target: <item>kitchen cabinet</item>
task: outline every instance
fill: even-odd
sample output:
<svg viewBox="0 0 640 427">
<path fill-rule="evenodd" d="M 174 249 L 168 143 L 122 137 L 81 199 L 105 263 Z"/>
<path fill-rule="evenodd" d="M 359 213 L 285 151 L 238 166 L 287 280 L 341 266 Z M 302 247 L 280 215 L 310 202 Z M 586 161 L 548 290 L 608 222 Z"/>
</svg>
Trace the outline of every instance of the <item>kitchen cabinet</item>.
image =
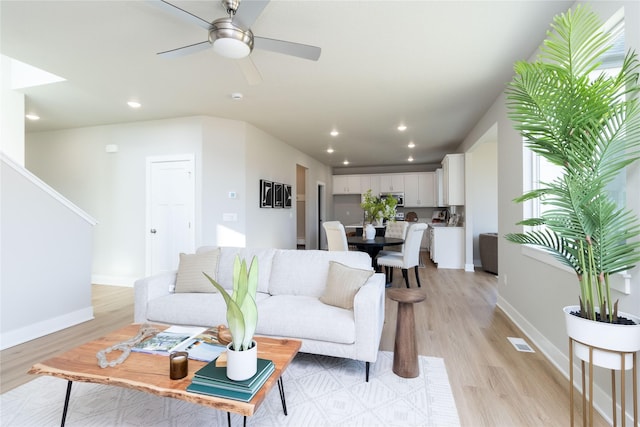
<svg viewBox="0 0 640 427">
<path fill-rule="evenodd" d="M 437 168 L 435 174 L 436 172 L 436 206 L 438 207 L 442 207 L 446 205 L 444 205 L 443 184 L 443 172 L 442 168 Z"/>
<path fill-rule="evenodd" d="M 380 192 L 384 193 L 393 192 L 405 192 L 404 183 L 404 174 L 380 174 Z"/>
<path fill-rule="evenodd" d="M 436 264 L 438 268 L 457 269 L 464 269 L 464 227 L 449 227 L 442 224 L 434 225 L 430 223 L 427 230 L 428 234 L 430 258 Z"/>
<path fill-rule="evenodd" d="M 404 175 L 404 189 L 405 197 L 404 201 L 405 207 L 436 207 L 436 176 L 435 172 L 421 172 L 423 173 L 407 174 Z"/>
<path fill-rule="evenodd" d="M 465 197 L 464 190 L 464 154 L 447 154 L 442 161 L 443 179 L 443 184 L 442 188 L 443 192 L 443 206 L 463 206 Z"/>
<path fill-rule="evenodd" d="M 333 194 L 361 194 L 362 191 L 361 186 L 361 175 L 333 175 Z"/>
</svg>

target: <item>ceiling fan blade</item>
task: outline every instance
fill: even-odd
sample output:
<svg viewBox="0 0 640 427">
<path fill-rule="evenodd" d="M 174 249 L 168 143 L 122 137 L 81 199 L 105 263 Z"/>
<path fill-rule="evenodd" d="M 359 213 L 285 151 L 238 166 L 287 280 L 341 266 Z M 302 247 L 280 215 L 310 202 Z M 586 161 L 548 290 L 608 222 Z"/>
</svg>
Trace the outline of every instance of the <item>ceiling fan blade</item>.
<svg viewBox="0 0 640 427">
<path fill-rule="evenodd" d="M 238 65 L 245 77 L 249 85 L 253 86 L 262 83 L 262 77 L 259 71 L 250 56 L 236 61 Z"/>
<path fill-rule="evenodd" d="M 242 0 L 239 6 L 233 19 L 233 23 L 245 29 L 250 29 L 269 2 L 271 0 Z"/>
<path fill-rule="evenodd" d="M 177 48 L 170 50 L 157 53 L 159 55 L 165 57 L 176 57 L 183 56 L 194 53 L 209 49 L 212 45 L 208 40 L 198 43 Z"/>
<path fill-rule="evenodd" d="M 199 26 L 207 30 L 211 29 L 211 23 L 173 4 L 163 0 L 146 0 L 150 3 L 155 6 L 160 8 L 165 11 L 176 16 L 181 19 Z"/>
<path fill-rule="evenodd" d="M 319 59 L 321 52 L 321 48 L 313 46 L 280 40 L 254 36 L 254 48 L 266 50 L 316 61 Z"/>
</svg>

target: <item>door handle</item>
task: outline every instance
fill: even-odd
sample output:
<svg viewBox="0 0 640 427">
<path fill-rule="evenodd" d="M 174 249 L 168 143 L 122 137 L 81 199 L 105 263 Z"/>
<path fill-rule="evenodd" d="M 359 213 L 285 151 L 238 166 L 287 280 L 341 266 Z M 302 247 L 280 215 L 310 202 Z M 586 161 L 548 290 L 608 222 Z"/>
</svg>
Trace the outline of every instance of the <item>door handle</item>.
<svg viewBox="0 0 640 427">
<path fill-rule="evenodd" d="M 152 228 L 150 231 L 150 233 L 155 234 L 157 233 L 157 230 Z"/>
</svg>

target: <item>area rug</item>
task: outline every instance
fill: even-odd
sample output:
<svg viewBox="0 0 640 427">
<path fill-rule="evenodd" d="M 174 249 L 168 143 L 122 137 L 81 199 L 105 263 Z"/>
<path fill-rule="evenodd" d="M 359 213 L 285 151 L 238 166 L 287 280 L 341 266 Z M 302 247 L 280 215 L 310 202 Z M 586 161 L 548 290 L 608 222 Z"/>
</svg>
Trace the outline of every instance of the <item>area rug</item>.
<svg viewBox="0 0 640 427">
<path fill-rule="evenodd" d="M 249 426 L 459 426 L 459 419 L 449 383 L 444 360 L 440 358 L 420 356 L 420 376 L 413 379 L 401 378 L 392 373 L 393 352 L 380 352 L 377 363 L 371 365 L 370 382 L 364 382 L 364 363 L 345 359 L 305 354 L 298 354 L 283 376 L 288 415 L 284 416 L 277 386 L 272 390 L 254 416 L 246 418 Z M 73 386 L 66 426 L 227 426 L 227 417 L 225 412 L 169 398 L 163 398 L 132 390 L 117 387 L 75 382 Z M 67 381 L 51 377 L 38 377 L 32 381 L 0 396 L 0 423 L 3 427 L 16 426 L 59 426 Z M 242 425 L 242 417 L 232 414 L 232 425 Z"/>
</svg>

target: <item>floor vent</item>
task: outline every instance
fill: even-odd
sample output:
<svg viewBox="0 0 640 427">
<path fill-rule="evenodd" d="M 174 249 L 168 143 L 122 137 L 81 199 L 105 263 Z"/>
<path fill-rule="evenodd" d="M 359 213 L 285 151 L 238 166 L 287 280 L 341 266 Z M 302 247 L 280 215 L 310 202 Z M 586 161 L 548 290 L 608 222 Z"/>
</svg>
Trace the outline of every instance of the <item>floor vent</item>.
<svg viewBox="0 0 640 427">
<path fill-rule="evenodd" d="M 508 339 L 515 348 L 517 351 L 524 352 L 528 352 L 532 353 L 535 352 L 524 339 L 520 338 L 512 337 L 507 337 Z"/>
</svg>

